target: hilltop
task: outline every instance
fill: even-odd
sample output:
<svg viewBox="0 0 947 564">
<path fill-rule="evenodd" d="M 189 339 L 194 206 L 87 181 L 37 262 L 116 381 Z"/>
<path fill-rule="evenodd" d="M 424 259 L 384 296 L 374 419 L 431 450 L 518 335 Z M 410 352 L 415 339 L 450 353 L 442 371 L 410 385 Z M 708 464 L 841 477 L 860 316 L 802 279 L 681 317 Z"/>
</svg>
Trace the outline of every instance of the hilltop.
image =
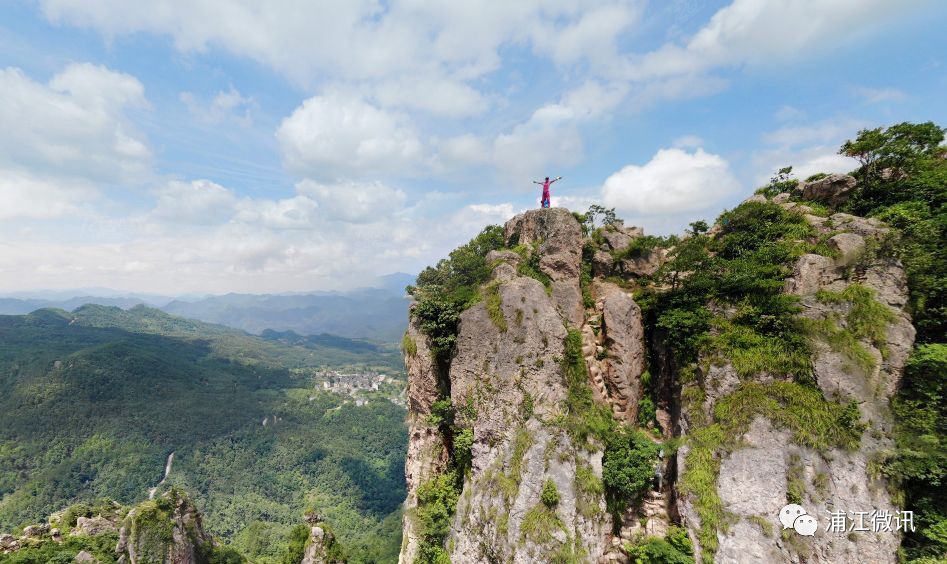
<svg viewBox="0 0 947 564">
<path fill-rule="evenodd" d="M 947 392 L 945 289 L 947 285 L 947 173 L 942 130 L 932 124 L 902 124 L 865 131 L 840 150 L 864 163 L 853 175 L 816 175 L 799 182 L 785 168 L 766 186 L 711 225 L 697 220 L 682 237 L 650 237 L 599 206 L 582 215 L 560 208 L 527 211 L 501 226 L 492 226 L 418 277 L 409 327 L 402 343 L 407 367 L 410 434 L 402 562 L 707 562 L 760 561 L 889 562 L 947 557 L 943 488 L 947 413 L 941 400 Z M 915 510 L 917 530 L 868 532 L 827 531 L 829 511 L 884 511 L 893 517 L 902 509 Z M 786 504 L 796 504 L 820 525 L 812 538 L 783 527 L 779 513 Z"/>
</svg>

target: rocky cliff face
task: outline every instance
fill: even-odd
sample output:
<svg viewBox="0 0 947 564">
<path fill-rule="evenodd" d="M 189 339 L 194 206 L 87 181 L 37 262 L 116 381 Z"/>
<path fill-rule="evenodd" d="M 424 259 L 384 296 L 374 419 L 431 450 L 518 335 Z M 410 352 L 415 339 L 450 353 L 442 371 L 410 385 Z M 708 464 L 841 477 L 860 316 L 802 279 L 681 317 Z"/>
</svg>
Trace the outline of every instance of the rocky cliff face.
<svg viewBox="0 0 947 564">
<path fill-rule="evenodd" d="M 782 207 L 811 225 L 814 250 L 797 258 L 781 293 L 798 297 L 811 369 L 804 375 L 737 368 L 727 354 L 703 352 L 689 365 L 674 359 L 670 331 L 650 325 L 633 295 L 647 286 L 652 293 L 668 290 L 658 268 L 675 253 L 674 244 L 645 244 L 641 230 L 614 223 L 587 236 L 574 216 L 564 209 L 533 210 L 512 218 L 503 229 L 505 247 L 486 255 L 492 274 L 481 286 L 482 298 L 460 314 L 452 356 L 440 360 L 416 313 L 406 333 L 410 438 L 406 472 L 408 486 L 401 563 L 430 562 L 447 555 L 451 562 L 630 561 L 652 536 L 662 540 L 675 524 L 688 532 L 697 561 L 893 562 L 900 538 L 896 533 L 829 534 L 825 530 L 830 511 L 896 510 L 878 464 L 891 445 L 888 401 L 896 389 L 915 334 L 904 308 L 908 294 L 903 269 L 879 250 L 887 229 L 880 223 L 842 214 L 823 217 L 783 194 L 763 204 Z M 639 476 L 634 498 L 617 496 L 602 466 L 630 465 L 609 454 L 609 435 L 576 432 L 577 373 L 594 404 L 610 412 L 612 430 L 640 428 L 654 452 L 654 479 Z M 800 505 L 821 524 L 814 537 L 803 537 L 779 524 L 779 510 L 791 500 Z M 735 304 L 707 303 L 709 309 L 722 323 L 741 314 Z M 821 425 L 824 410 L 832 432 L 806 434 L 806 424 Z M 850 192 L 849 182 L 833 179 L 818 188 L 824 192 L 837 185 Z M 431 547 L 432 521 L 447 522 Z M 810 414 L 786 414 L 799 406 L 818 407 Z M 577 354 L 582 366 L 574 370 L 568 362 Z M 714 226 L 710 240 L 726 230 L 726 226 Z M 706 438 L 721 430 L 731 436 Z"/>
<path fill-rule="evenodd" d="M 640 310 L 629 295 L 614 285 L 600 284 L 601 298 L 586 312 L 581 287 L 583 235 L 579 222 L 565 209 L 527 211 L 506 224 L 504 234 L 508 247 L 527 247 L 527 256 L 510 251 L 493 251 L 486 259 L 494 268 L 489 291 L 498 297 L 492 306 L 487 299 L 461 313 L 455 352 L 444 379 L 416 319 L 412 319 L 407 336 L 417 347 L 406 355 L 409 383 L 410 442 L 406 472 L 409 490 L 402 562 L 414 562 L 419 553 L 415 513 L 418 486 L 448 466 L 448 449 L 443 436 L 431 421 L 431 406 L 448 393 L 452 406 L 458 406 L 455 425 L 472 430 L 470 465 L 449 531 L 448 550 L 452 562 L 516 561 L 535 562 L 569 554 L 581 560 L 596 561 L 612 548 L 612 516 L 606 512 L 601 487 L 603 444 L 578 442 L 562 423 L 569 391 L 562 367 L 568 330 L 580 335 L 581 361 L 588 360 L 595 396 L 621 419 L 634 420 L 640 392 L 639 378 L 644 369 L 644 343 Z M 533 259 L 549 284 L 519 273 L 520 262 Z M 541 501 L 543 487 L 558 492 L 556 504 Z"/>
<path fill-rule="evenodd" d="M 204 554 L 213 551 L 213 539 L 204 532 L 200 515 L 187 497 L 173 490 L 154 501 L 145 502 L 129 511 L 119 532 L 119 539 L 116 549 L 120 563 L 125 562 L 129 564 L 160 562 L 167 564 L 197 564 L 206 560 Z"/>
<path fill-rule="evenodd" d="M 829 448 L 821 451 L 797 444 L 791 433 L 760 414 L 754 417 L 748 430 L 738 439 L 742 447 L 721 456 L 716 489 L 730 525 L 717 533 L 716 562 L 772 561 L 841 562 L 894 562 L 900 538 L 896 531 L 865 531 L 849 534 L 828 531 L 832 512 L 887 511 L 893 515 L 897 509 L 879 465 L 893 446 L 889 401 L 895 393 L 916 333 L 904 308 L 907 301 L 906 275 L 898 262 L 874 251 L 888 230 L 878 222 L 843 214 L 821 217 L 812 215 L 809 207 L 784 201 L 778 205 L 801 212 L 826 240 L 833 257 L 809 253 L 798 258 L 784 291 L 800 298 L 802 317 L 813 322 L 816 328 L 809 336 L 813 345 L 812 377 L 826 398 L 857 406 L 856 415 L 865 426 L 856 448 Z M 733 366 L 724 359 L 712 362 L 691 386 L 700 387 L 706 398 L 699 410 L 702 417 L 710 415 L 718 401 L 732 393 L 747 378 L 738 376 Z M 779 510 L 791 500 L 800 505 L 821 524 L 813 538 L 799 537 L 791 528 L 780 534 Z M 693 531 L 700 529 L 700 518 L 694 508 L 694 495 L 681 495 L 676 508 L 685 524 Z M 680 432 L 687 437 L 689 422 L 695 420 L 695 408 L 684 405 Z M 857 323 L 875 324 L 877 335 L 868 336 L 858 334 Z M 817 183 L 821 186 L 834 182 L 849 192 L 854 181 L 844 182 L 833 176 Z M 755 382 L 777 382 L 780 377 L 760 372 L 749 377 Z M 680 449 L 677 464 L 682 472 L 686 467 L 689 448 Z M 858 307 L 876 312 L 872 319 L 858 319 Z"/>
</svg>

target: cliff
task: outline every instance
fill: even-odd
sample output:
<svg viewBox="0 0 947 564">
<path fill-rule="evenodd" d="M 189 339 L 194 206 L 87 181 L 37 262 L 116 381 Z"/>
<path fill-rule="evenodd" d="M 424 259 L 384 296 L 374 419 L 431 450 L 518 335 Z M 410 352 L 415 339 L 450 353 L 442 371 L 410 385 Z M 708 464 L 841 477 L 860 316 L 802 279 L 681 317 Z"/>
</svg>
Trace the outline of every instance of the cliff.
<svg viewBox="0 0 947 564">
<path fill-rule="evenodd" d="M 401 562 L 599 562 L 656 561 L 895 562 L 900 539 L 898 532 L 839 534 L 826 532 L 829 511 L 895 510 L 896 502 L 879 466 L 893 445 L 889 400 L 896 391 L 914 340 L 904 270 L 883 248 L 889 229 L 879 222 L 800 203 L 804 184 L 796 192 L 754 197 L 725 215 L 710 229 L 697 223 L 685 237 L 656 238 L 609 218 L 597 229 L 591 218 L 558 208 L 527 211 L 498 229 L 490 229 L 420 276 L 403 349 L 409 378 L 409 451 L 405 470 L 408 483 Z M 821 525 L 814 536 L 803 536 L 780 525 L 779 510 L 790 502 L 802 506 Z M 822 182 L 806 194 L 842 199 L 852 190 L 848 182 Z"/>
</svg>

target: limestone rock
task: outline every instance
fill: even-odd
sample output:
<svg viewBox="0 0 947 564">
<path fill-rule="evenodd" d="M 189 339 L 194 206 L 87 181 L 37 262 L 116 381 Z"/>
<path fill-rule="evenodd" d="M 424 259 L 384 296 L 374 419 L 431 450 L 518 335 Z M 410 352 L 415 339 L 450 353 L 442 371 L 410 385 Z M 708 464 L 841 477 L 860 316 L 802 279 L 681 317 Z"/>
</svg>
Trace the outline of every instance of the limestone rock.
<svg viewBox="0 0 947 564">
<path fill-rule="evenodd" d="M 829 239 L 828 244 L 831 248 L 838 252 L 839 256 L 836 260 L 836 264 L 840 266 L 849 266 L 855 263 L 861 257 L 865 250 L 865 238 L 857 234 L 848 232 L 835 235 Z"/>
<path fill-rule="evenodd" d="M 646 368 L 646 357 L 643 322 L 640 308 L 630 296 L 614 284 L 604 283 L 599 286 L 602 299 L 602 321 L 601 330 L 607 355 L 605 361 L 605 378 L 609 402 L 619 419 L 632 424 L 636 422 L 639 401 L 642 394 L 640 377 Z"/>
<path fill-rule="evenodd" d="M 405 351 L 405 364 L 408 377 L 407 399 L 409 435 L 408 450 L 405 463 L 405 473 L 407 484 L 407 498 L 404 505 L 402 561 L 414 562 L 419 541 L 414 520 L 410 518 L 410 511 L 417 506 L 416 490 L 419 484 L 426 478 L 445 468 L 448 460 L 447 450 L 437 429 L 428 423 L 432 405 L 439 397 L 438 367 L 427 338 L 421 330 L 417 320 L 412 315 L 405 338 L 414 344 L 414 351 Z"/>
<path fill-rule="evenodd" d="M 803 197 L 807 199 L 826 202 L 832 205 L 837 205 L 846 201 L 852 194 L 857 184 L 856 179 L 849 175 L 835 174 L 831 174 L 821 179 L 803 183 L 801 188 Z"/>
<path fill-rule="evenodd" d="M 636 277 L 647 276 L 653 275 L 666 260 L 667 254 L 667 249 L 654 249 L 649 251 L 644 251 L 641 255 L 633 257 L 626 257 L 620 261 L 619 268 L 622 273 L 632 275 Z"/>
<path fill-rule="evenodd" d="M 116 532 L 118 528 L 115 523 L 101 516 L 86 517 L 80 516 L 77 520 L 75 529 L 72 534 L 75 536 L 97 536 L 105 533 Z"/>
<path fill-rule="evenodd" d="M 28 538 L 37 538 L 41 537 L 45 535 L 49 532 L 50 528 L 49 524 L 40 524 L 36 525 L 31 525 L 23 528 L 23 537 Z"/>
<path fill-rule="evenodd" d="M 306 547 L 303 558 L 300 564 L 334 564 L 339 561 L 329 556 L 329 549 L 335 543 L 334 535 L 323 527 L 317 524 L 311 526 L 310 533 L 310 540 Z"/>
<path fill-rule="evenodd" d="M 890 231 L 881 221 L 875 218 L 865 218 L 843 213 L 835 213 L 829 219 L 834 229 L 851 232 L 866 237 L 877 237 L 885 234 Z"/>
<path fill-rule="evenodd" d="M 786 281 L 786 292 L 798 295 L 813 294 L 819 289 L 837 279 L 837 273 L 835 269 L 835 261 L 829 257 L 813 254 L 805 254 L 797 260 L 792 276 Z"/>
<path fill-rule="evenodd" d="M 0 534 L 0 553 L 12 552 L 18 548 L 19 544 L 18 540 L 13 536 L 9 534 Z"/>
<path fill-rule="evenodd" d="M 505 238 L 508 245 L 538 243 L 537 251 L 540 257 L 540 268 L 552 281 L 552 293 L 560 313 L 572 326 L 579 327 L 583 320 L 582 296 L 579 282 L 583 241 L 581 226 L 572 214 L 564 208 L 547 208 L 528 211 L 516 216 L 507 222 L 504 229 Z"/>
<path fill-rule="evenodd" d="M 73 561 L 77 563 L 94 564 L 98 564 L 99 560 L 89 553 L 83 550 L 81 551 L 75 556 Z"/>
<path fill-rule="evenodd" d="M 611 254 L 602 250 L 596 250 L 592 259 L 592 275 L 598 277 L 604 277 L 610 275 L 614 266 L 614 260 Z"/>
<path fill-rule="evenodd" d="M 159 562 L 165 564 L 197 564 L 201 550 L 212 546 L 212 538 L 203 531 L 201 516 L 187 497 L 172 490 L 156 500 L 145 502 L 130 511 L 119 532 L 119 541 L 115 552 L 130 564 L 142 564 Z M 170 536 L 166 533 L 170 527 Z"/>
<path fill-rule="evenodd" d="M 607 248 L 613 251 L 620 251 L 627 247 L 632 242 L 632 236 L 611 226 L 607 226 L 600 231 L 600 233 L 605 242 Z"/>
</svg>

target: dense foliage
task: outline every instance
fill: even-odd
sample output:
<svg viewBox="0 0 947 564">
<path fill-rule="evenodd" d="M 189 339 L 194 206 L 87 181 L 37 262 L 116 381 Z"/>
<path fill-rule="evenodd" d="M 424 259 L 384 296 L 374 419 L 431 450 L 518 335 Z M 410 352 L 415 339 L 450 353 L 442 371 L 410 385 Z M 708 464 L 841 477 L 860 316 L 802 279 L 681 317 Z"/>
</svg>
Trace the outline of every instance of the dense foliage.
<svg viewBox="0 0 947 564">
<path fill-rule="evenodd" d="M 655 479 L 655 469 L 657 465 L 659 448 L 644 432 L 621 428 L 611 433 L 607 440 L 603 460 L 602 478 L 609 506 L 613 511 L 618 512 L 638 501 L 643 493 L 651 489 Z"/>
<path fill-rule="evenodd" d="M 633 564 L 694 564 L 692 544 L 685 529 L 672 525 L 664 539 L 650 537 L 639 543 L 625 547 Z"/>
<path fill-rule="evenodd" d="M 149 489 L 160 481 L 168 453 L 175 452 L 172 473 L 163 487 L 177 486 L 191 493 L 205 517 L 205 526 L 258 563 L 280 562 L 291 530 L 307 507 L 314 507 L 340 530 L 340 540 L 350 549 L 351 561 L 388 561 L 398 553 L 400 541 L 400 506 L 405 494 L 403 467 L 407 441 L 403 409 L 383 399 L 358 407 L 337 396 L 315 391 L 307 367 L 333 366 L 319 351 L 332 350 L 334 359 L 356 360 L 361 365 L 390 369 L 389 356 L 373 350 L 334 349 L 324 342 L 296 348 L 224 328 L 181 319 L 148 308 L 122 309 L 87 306 L 71 314 L 45 309 L 26 316 L 0 316 L 0 443 L 0 531 L 31 523 L 78 500 L 87 503 L 106 495 L 128 505 L 146 498 Z"/>
<path fill-rule="evenodd" d="M 489 278 L 492 269 L 485 258 L 488 251 L 500 249 L 504 246 L 503 228 L 493 225 L 487 227 L 469 242 L 457 248 L 433 267 L 428 267 L 418 275 L 416 285 L 408 287 L 408 291 L 417 301 L 413 313 L 420 323 L 422 330 L 429 336 L 435 356 L 442 362 L 448 362 L 453 353 L 460 313 L 479 299 L 479 286 Z"/>
</svg>

